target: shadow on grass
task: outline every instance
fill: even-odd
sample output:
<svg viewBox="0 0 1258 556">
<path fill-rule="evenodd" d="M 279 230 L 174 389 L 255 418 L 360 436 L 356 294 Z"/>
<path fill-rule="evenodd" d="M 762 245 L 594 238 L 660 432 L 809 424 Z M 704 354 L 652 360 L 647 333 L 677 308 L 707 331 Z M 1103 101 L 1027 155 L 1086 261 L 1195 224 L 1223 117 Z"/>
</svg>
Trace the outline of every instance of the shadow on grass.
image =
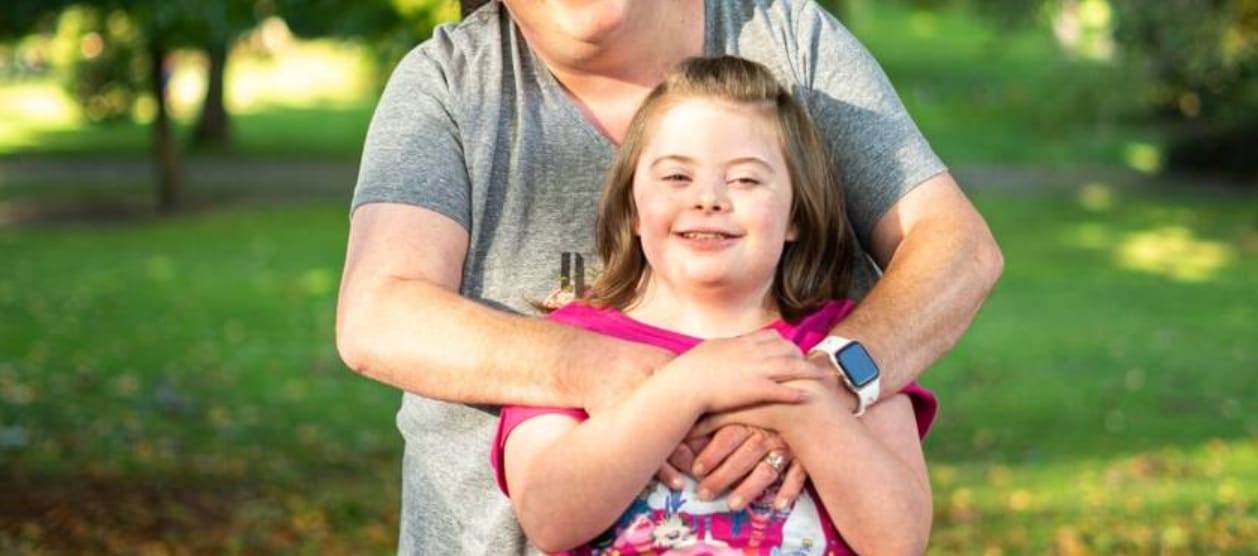
<svg viewBox="0 0 1258 556">
<path fill-rule="evenodd" d="M 16 477 L 7 474 L 0 481 L 0 529 L 0 552 L 88 554 L 168 554 L 213 553 L 275 554 L 297 552 L 323 554 L 385 553 L 395 547 L 396 504 L 363 504 L 359 501 L 380 502 L 381 494 L 394 492 L 389 485 L 373 484 L 373 493 L 353 492 L 359 485 L 347 480 L 349 489 L 329 481 L 317 491 L 300 484 L 283 485 L 256 483 L 235 478 L 207 476 L 139 477 L 76 475 L 72 476 Z"/>
</svg>

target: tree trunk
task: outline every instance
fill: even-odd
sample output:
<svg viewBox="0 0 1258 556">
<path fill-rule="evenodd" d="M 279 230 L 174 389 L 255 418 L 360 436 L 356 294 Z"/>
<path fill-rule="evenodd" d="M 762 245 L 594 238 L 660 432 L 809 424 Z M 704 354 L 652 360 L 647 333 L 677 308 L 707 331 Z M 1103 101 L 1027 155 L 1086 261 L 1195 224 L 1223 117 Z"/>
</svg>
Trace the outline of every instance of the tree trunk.
<svg viewBox="0 0 1258 556">
<path fill-rule="evenodd" d="M 224 102 L 225 69 L 230 41 L 226 36 L 211 40 L 206 49 L 209 60 L 207 80 L 207 89 L 199 120 L 195 128 L 192 140 L 195 146 L 228 147 L 231 142 L 230 120 Z"/>
<path fill-rule="evenodd" d="M 158 212 L 163 213 L 172 213 L 178 208 L 180 197 L 180 178 L 176 151 L 167 104 L 167 75 L 165 64 L 167 50 L 164 44 L 157 40 L 152 40 L 149 46 L 151 89 L 157 108 L 157 114 L 153 123 L 153 136 L 152 153 L 157 183 L 156 198 Z"/>
</svg>

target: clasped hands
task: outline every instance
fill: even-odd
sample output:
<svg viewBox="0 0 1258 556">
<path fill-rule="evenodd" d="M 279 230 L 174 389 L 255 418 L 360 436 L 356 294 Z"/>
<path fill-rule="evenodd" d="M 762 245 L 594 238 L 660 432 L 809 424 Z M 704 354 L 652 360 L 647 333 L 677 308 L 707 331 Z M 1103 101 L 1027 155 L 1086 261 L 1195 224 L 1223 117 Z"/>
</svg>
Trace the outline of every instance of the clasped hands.
<svg viewBox="0 0 1258 556">
<path fill-rule="evenodd" d="M 741 509 L 781 479 L 774 503 L 776 509 L 789 507 L 803 490 L 808 475 L 779 432 L 803 406 L 820 398 L 843 396 L 834 370 L 824 358 L 807 358 L 796 345 L 783 338 L 775 330 L 763 330 L 733 338 L 710 340 L 659 366 L 652 379 L 671 380 L 678 391 L 679 405 L 701 407 L 702 417 L 686 440 L 676 448 L 655 477 L 670 487 L 679 488 L 688 474 L 696 479 L 700 498 L 709 500 L 729 491 L 727 502 L 731 509 Z"/>
</svg>

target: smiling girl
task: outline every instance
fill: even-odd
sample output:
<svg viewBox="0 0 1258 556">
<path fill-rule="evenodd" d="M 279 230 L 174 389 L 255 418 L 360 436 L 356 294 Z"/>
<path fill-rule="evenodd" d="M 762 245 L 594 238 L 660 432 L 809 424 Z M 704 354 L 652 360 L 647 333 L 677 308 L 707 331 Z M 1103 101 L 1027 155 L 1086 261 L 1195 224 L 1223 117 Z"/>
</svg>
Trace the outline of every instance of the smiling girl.
<svg viewBox="0 0 1258 556">
<path fill-rule="evenodd" d="M 681 353 L 616 406 L 591 418 L 579 410 L 509 407 L 502 411 L 493 458 L 500 482 L 531 542 L 544 551 L 577 554 L 910 554 L 924 551 L 931 523 L 931 496 L 920 441 L 934 417 L 935 399 L 916 384 L 866 410 L 839 383 L 839 374 L 804 358 L 853 307 L 844 297 L 855 250 L 828 151 L 802 108 L 764 66 L 735 57 L 689 59 L 652 91 L 634 117 L 606 182 L 597 225 L 597 246 L 604 268 L 588 296 L 549 315 L 552 320 Z M 786 505 L 771 491 L 752 501 L 699 495 L 694 481 L 664 486 L 652 477 L 681 441 L 731 422 L 779 431 L 809 475 L 806 489 L 794 504 Z M 767 467 L 781 474 L 782 461 L 769 461 Z"/>
</svg>

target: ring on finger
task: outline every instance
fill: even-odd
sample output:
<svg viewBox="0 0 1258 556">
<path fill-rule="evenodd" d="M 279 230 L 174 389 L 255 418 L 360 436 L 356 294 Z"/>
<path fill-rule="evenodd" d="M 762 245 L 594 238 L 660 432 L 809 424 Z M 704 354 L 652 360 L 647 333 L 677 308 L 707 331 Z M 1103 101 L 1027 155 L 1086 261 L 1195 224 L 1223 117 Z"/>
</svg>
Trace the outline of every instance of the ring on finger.
<svg viewBox="0 0 1258 556">
<path fill-rule="evenodd" d="M 776 451 L 770 451 L 763 460 L 763 462 L 773 469 L 779 475 L 783 473 L 787 462 L 785 456 Z"/>
</svg>

